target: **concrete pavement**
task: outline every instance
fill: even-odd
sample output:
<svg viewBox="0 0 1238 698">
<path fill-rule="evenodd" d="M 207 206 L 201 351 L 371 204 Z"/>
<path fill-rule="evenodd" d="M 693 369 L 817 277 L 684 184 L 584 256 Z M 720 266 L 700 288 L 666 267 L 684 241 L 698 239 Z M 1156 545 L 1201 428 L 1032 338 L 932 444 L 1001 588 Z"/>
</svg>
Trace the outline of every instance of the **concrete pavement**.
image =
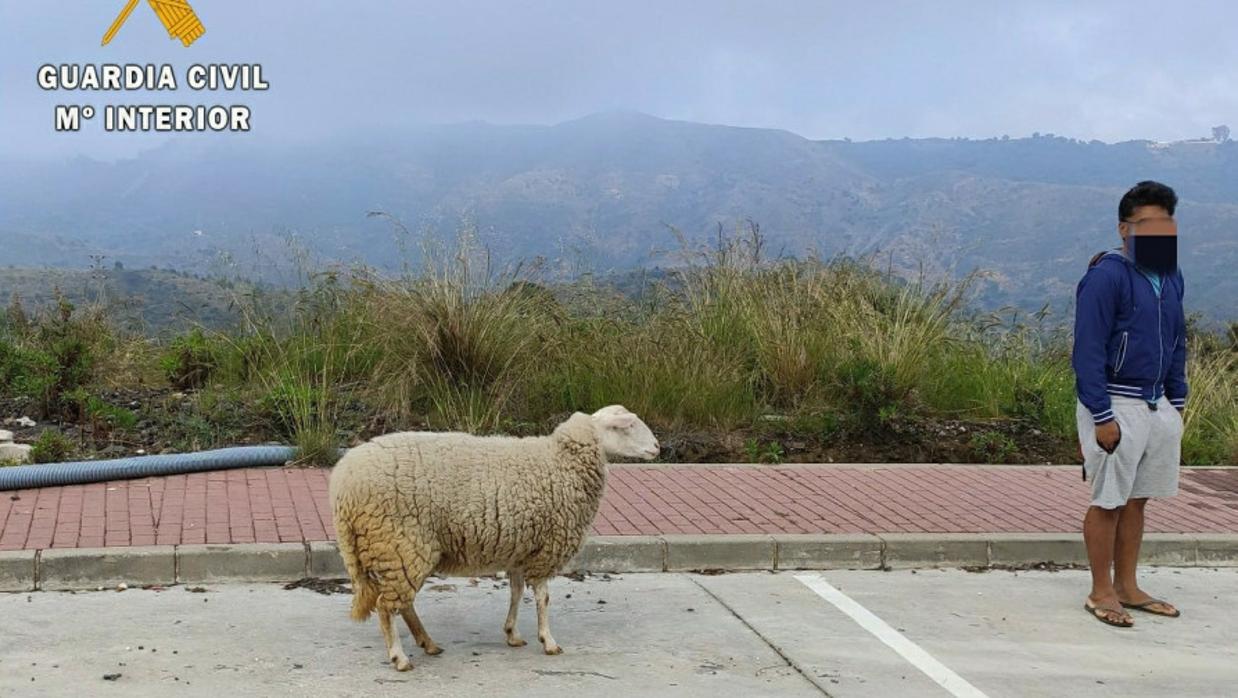
<svg viewBox="0 0 1238 698">
<path fill-rule="evenodd" d="M 405 628 L 400 631 L 416 668 L 399 674 L 388 666 L 375 620 L 360 625 L 347 620 L 348 597 L 273 585 L 209 585 L 195 593 L 182 586 L 159 591 L 0 594 L 0 695 L 169 696 L 429 695 L 872 696 L 1224 696 L 1238 684 L 1238 641 L 1231 601 L 1238 593 L 1238 570 L 1156 568 L 1143 576 L 1146 590 L 1175 602 L 1184 612 L 1177 620 L 1137 614 L 1134 629 L 1109 628 L 1088 617 L 1081 608 L 1088 581 L 1085 572 L 843 571 L 717 575 L 655 574 L 552 582 L 551 628 L 566 654 L 548 658 L 533 644 L 517 650 L 505 646 L 501 629 L 508 593 L 500 580 L 433 580 L 417 600 L 419 613 L 445 654 L 432 658 L 415 651 Z M 872 620 L 858 621 L 838 599 L 826 599 L 796 575 L 824 582 L 899 636 L 883 640 Z M 520 621 L 524 636 L 536 637 L 533 603 L 525 601 Z M 920 653 L 899 654 L 900 637 Z M 957 677 L 948 691 L 938 679 Z"/>
</svg>

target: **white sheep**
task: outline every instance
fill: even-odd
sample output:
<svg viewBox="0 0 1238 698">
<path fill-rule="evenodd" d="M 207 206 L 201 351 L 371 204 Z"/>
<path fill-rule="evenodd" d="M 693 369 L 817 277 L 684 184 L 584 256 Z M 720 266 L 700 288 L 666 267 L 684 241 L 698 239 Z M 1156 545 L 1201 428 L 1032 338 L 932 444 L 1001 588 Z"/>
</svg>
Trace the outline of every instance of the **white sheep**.
<svg viewBox="0 0 1238 698">
<path fill-rule="evenodd" d="M 505 571 L 510 578 L 511 598 L 504 629 L 509 646 L 525 646 L 516 629 L 516 619 L 526 580 L 533 590 L 538 610 L 538 636 L 547 655 L 562 653 L 549 631 L 547 616 L 548 582 L 580 550 L 603 495 L 608 457 L 651 459 L 659 454 L 659 444 L 649 428 L 635 415 L 617 404 L 590 414 L 576 412 L 547 436 L 519 438 L 496 436 L 481 437 L 457 432 L 407 432 L 384 435 L 348 451 L 332 471 L 329 489 L 338 546 L 353 585 L 352 618 L 363 622 L 376 608 L 390 660 L 400 672 L 412 668 L 390 620 L 393 613 L 400 613 L 417 643 L 429 656 L 442 652 L 426 632 L 413 607 L 415 597 L 428 575 L 479 576 Z"/>
</svg>

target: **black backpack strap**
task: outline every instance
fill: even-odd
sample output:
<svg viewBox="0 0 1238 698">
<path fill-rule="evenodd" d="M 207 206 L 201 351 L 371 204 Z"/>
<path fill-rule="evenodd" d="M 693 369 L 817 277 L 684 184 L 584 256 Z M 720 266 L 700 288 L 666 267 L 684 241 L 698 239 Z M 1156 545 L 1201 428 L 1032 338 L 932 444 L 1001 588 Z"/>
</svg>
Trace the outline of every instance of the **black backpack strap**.
<svg viewBox="0 0 1238 698">
<path fill-rule="evenodd" d="M 1109 251 L 1103 251 L 1094 255 L 1089 262 L 1088 267 L 1089 269 L 1095 266 Z"/>
</svg>

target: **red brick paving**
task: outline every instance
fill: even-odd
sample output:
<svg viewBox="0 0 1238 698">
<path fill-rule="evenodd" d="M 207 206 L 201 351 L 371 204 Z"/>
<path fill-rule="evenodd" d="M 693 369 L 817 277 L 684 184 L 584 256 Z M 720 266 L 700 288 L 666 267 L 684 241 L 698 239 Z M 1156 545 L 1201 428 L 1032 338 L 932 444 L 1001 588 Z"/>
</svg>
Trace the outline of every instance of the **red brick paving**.
<svg viewBox="0 0 1238 698">
<path fill-rule="evenodd" d="M 672 534 L 903 532 L 1077 532 L 1090 496 L 1077 468 L 1054 467 L 896 466 L 672 466 L 613 468 L 593 532 L 604 535 Z M 0 493 L 0 550 L 211 543 L 293 542 L 334 539 L 327 493 L 327 470 L 244 469 Z M 1159 532 L 1238 532 L 1238 469 L 1184 469 L 1179 496 L 1150 504 L 1147 530 Z"/>
</svg>

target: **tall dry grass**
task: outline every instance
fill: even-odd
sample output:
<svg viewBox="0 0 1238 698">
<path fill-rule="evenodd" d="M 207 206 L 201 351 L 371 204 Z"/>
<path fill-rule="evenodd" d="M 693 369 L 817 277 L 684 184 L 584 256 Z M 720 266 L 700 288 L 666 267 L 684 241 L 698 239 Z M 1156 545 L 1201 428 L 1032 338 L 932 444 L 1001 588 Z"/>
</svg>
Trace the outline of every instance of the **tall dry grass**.
<svg viewBox="0 0 1238 698">
<path fill-rule="evenodd" d="M 218 394 L 207 403 L 225 406 L 246 405 L 275 432 L 297 445 L 305 462 L 327 463 L 367 421 L 386 431 L 413 428 L 518 433 L 540 432 L 570 412 L 624 403 L 657 429 L 724 431 L 755 428 L 774 412 L 789 425 L 832 437 L 879 438 L 901 423 L 938 418 L 1021 421 L 1063 444 L 1074 438 L 1074 392 L 1067 337 L 1042 315 L 997 314 L 977 317 L 969 309 L 970 279 L 902 279 L 866 260 L 770 259 L 755 224 L 733 235 L 720 234 L 705 247 L 683 244 L 683 258 L 672 274 L 627 297 L 588 280 L 555 278 L 541 265 L 499 267 L 469 231 L 449 244 L 426 242 L 418 263 L 396 278 L 383 278 L 366 269 L 305 270 L 297 293 L 250 291 L 236 299 L 242 321 L 235 330 L 185 334 L 166 348 L 162 367 L 170 382 Z M 1184 459 L 1190 463 L 1238 462 L 1238 385 L 1234 341 L 1193 342 Z M 0 335 L 0 382 L 30 369 L 32 339 L 16 339 L 12 320 Z M 98 345 L 88 366 L 134 365 L 133 356 Z"/>
</svg>

